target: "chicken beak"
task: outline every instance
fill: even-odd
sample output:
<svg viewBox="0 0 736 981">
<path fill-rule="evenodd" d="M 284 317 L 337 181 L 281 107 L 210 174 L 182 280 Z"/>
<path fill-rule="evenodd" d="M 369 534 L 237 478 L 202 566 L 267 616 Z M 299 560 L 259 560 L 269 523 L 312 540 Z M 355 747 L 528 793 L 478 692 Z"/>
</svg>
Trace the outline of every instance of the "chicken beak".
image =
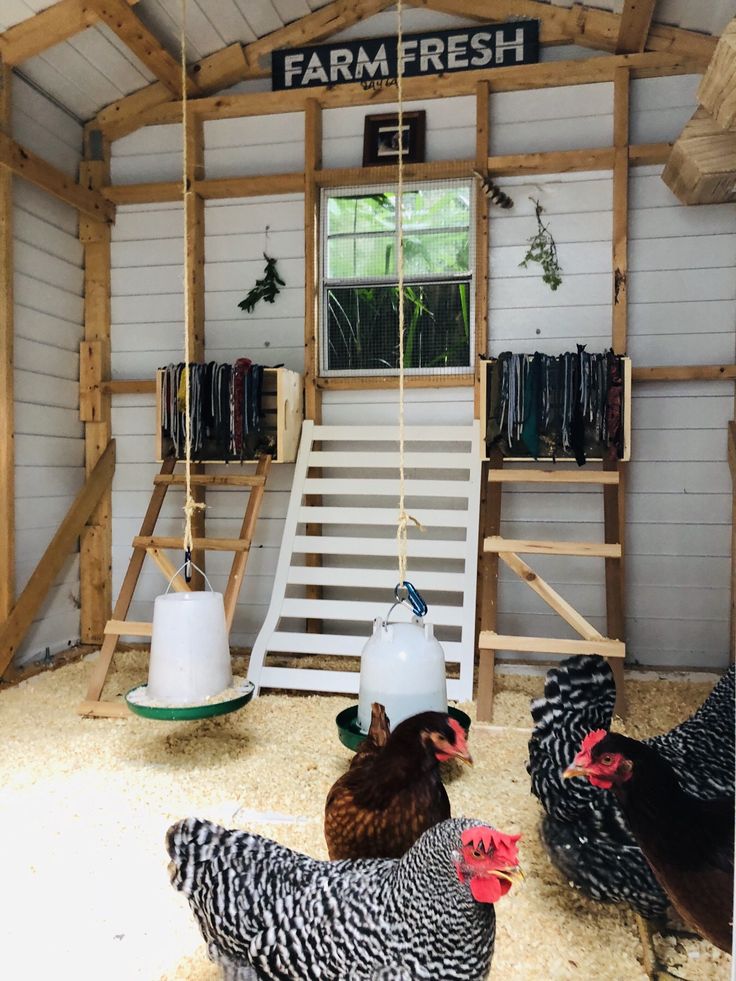
<svg viewBox="0 0 736 981">
<path fill-rule="evenodd" d="M 562 779 L 569 779 L 577 777 L 586 777 L 589 775 L 589 771 L 584 767 L 573 763 L 562 772 Z"/>
<path fill-rule="evenodd" d="M 524 881 L 525 877 L 522 868 L 519 866 L 503 869 L 495 869 L 489 870 L 488 874 L 507 881 L 513 884 Z"/>
<path fill-rule="evenodd" d="M 455 758 L 461 762 L 469 766 L 473 766 L 473 760 L 470 753 L 467 749 L 460 752 L 455 753 Z"/>
</svg>

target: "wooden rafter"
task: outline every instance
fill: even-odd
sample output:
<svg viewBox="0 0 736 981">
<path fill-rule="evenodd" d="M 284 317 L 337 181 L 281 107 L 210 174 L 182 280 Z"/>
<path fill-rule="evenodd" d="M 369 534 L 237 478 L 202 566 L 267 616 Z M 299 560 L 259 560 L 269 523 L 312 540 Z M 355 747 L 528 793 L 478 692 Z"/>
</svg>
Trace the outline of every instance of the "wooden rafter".
<svg viewBox="0 0 736 981">
<path fill-rule="evenodd" d="M 645 50 L 648 36 L 657 0 L 625 0 L 624 6 L 620 18 L 619 32 L 615 49 L 617 53 L 631 53 Z"/>
<path fill-rule="evenodd" d="M 101 111 L 96 118 L 95 125 L 111 140 L 120 138 L 135 130 L 141 125 L 140 120 L 145 113 L 168 102 L 172 97 L 171 93 L 162 82 L 155 82 L 113 103 Z M 230 86 L 243 79 L 247 64 L 242 44 L 236 42 L 190 66 L 190 75 L 194 77 L 201 91 L 215 91 Z"/>
<path fill-rule="evenodd" d="M 13 26 L 0 35 L 0 53 L 7 65 L 16 65 L 67 39 L 84 30 L 99 20 L 100 15 L 94 4 L 87 0 L 59 0 L 61 1 Z M 137 4 L 140 0 L 120 0 L 131 6 Z"/>
<path fill-rule="evenodd" d="M 317 42 L 389 7 L 394 0 L 334 0 L 318 10 L 245 46 L 234 44 L 209 56 L 193 68 L 193 74 L 202 90 L 214 92 L 246 79 L 268 77 L 271 67 L 263 65 L 261 60 L 278 48 Z M 97 124 L 110 139 L 117 139 L 138 128 L 140 113 L 171 101 L 172 93 L 162 84 L 154 83 L 104 108 L 98 115 Z"/>
<path fill-rule="evenodd" d="M 130 50 L 157 78 L 174 96 L 181 97 L 181 68 L 177 60 L 173 58 L 149 28 L 145 26 L 132 10 L 126 0 L 86 0 L 92 9 L 96 11 L 98 16 L 123 42 Z M 187 92 L 192 95 L 201 93 L 197 82 L 189 73 L 188 78 Z"/>
<path fill-rule="evenodd" d="M 410 5 L 489 22 L 526 18 L 538 19 L 540 23 L 540 42 L 544 45 L 574 44 L 614 52 L 617 48 L 622 19 L 621 15 L 576 3 L 569 8 L 538 0 L 446 0 L 406 0 Z M 657 23 L 651 25 L 646 50 L 667 51 L 698 59 L 704 64 L 709 60 L 717 42 L 717 38 Z M 639 5 L 647 5 L 650 0 L 640 0 Z"/>
<path fill-rule="evenodd" d="M 40 187 L 95 221 L 114 222 L 115 206 L 98 192 L 81 185 L 30 151 L 13 141 L 9 136 L 0 131 L 0 167 L 6 168 L 14 174 Z"/>
</svg>

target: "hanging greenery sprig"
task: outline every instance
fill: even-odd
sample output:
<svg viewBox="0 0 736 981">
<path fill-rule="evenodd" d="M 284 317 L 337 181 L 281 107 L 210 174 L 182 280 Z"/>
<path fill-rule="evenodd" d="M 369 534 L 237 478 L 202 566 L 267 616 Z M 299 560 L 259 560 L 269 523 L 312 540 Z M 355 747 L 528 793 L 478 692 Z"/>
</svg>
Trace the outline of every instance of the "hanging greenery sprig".
<svg viewBox="0 0 736 981">
<path fill-rule="evenodd" d="M 276 270 L 276 259 L 269 257 L 264 251 L 263 255 L 266 260 L 263 278 L 257 279 L 255 285 L 237 306 L 246 312 L 252 312 L 259 301 L 264 300 L 269 303 L 274 303 L 276 297 L 280 292 L 279 286 L 286 285 Z"/>
<path fill-rule="evenodd" d="M 529 198 L 534 203 L 537 223 L 537 232 L 529 240 L 529 247 L 525 256 L 519 266 L 526 268 L 529 262 L 538 262 L 542 267 L 543 272 L 542 279 L 554 292 L 561 285 L 562 279 L 561 275 L 562 269 L 559 263 L 556 244 L 548 226 L 542 222 L 541 215 L 544 209 L 538 200 Z"/>
</svg>

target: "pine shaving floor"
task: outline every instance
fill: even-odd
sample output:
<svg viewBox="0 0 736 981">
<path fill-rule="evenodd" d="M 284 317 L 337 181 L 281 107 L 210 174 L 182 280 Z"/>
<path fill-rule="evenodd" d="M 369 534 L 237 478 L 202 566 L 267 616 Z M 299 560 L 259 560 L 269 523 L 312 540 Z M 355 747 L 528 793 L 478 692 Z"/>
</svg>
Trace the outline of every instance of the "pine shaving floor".
<svg viewBox="0 0 736 981">
<path fill-rule="evenodd" d="M 333 717 L 351 701 L 341 697 L 264 696 L 233 715 L 192 723 L 153 722 L 134 717 L 124 720 L 82 720 L 73 711 L 84 690 L 87 665 L 81 663 L 38 676 L 0 695 L 0 840 L 4 843 L 0 877 L 4 899 L 0 930 L 3 976 L 19 980 L 100 981 L 204 981 L 217 978 L 185 900 L 168 885 L 163 837 L 168 825 L 179 818 L 194 813 L 233 827 L 245 827 L 317 857 L 326 857 L 320 822 L 325 794 L 351 757 L 338 741 Z M 530 793 L 525 769 L 529 697 L 541 691 L 542 678 L 500 674 L 494 727 L 472 726 L 470 743 L 477 765 L 458 769 L 448 786 L 454 813 L 483 817 L 508 832 L 522 832 L 521 854 L 527 880 L 497 906 L 498 930 L 492 976 L 514 981 L 575 978 L 581 981 L 637 981 L 643 977 L 633 916 L 622 908 L 593 903 L 570 889 L 548 861 L 536 835 L 540 807 Z M 668 729 L 698 705 L 713 685 L 707 680 L 630 681 L 628 688 L 632 712 L 629 734 L 644 735 Z M 688 980 L 729 978 L 731 959 L 702 940 L 660 945 L 670 967 Z M 121 654 L 106 691 L 122 693 L 146 678 L 146 660 L 138 653 Z"/>
</svg>

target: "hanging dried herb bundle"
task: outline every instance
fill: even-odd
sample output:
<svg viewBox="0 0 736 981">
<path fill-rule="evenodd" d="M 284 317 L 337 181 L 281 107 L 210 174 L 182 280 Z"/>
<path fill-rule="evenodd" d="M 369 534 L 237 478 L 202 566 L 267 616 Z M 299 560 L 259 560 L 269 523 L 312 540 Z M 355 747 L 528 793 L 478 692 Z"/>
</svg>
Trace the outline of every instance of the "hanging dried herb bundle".
<svg viewBox="0 0 736 981">
<path fill-rule="evenodd" d="M 562 282 L 562 270 L 558 260 L 556 244 L 548 226 L 542 222 L 541 215 L 544 209 L 537 199 L 530 198 L 534 204 L 537 223 L 537 232 L 529 240 L 529 247 L 525 256 L 519 265 L 526 268 L 529 262 L 538 262 L 542 267 L 543 272 L 542 279 L 554 292 Z"/>
<path fill-rule="evenodd" d="M 269 257 L 264 251 L 264 257 L 266 261 L 263 278 L 257 279 L 255 285 L 237 306 L 246 312 L 252 312 L 258 302 L 263 300 L 269 303 L 274 303 L 276 295 L 280 293 L 279 286 L 285 286 L 276 269 L 276 259 Z"/>
</svg>

